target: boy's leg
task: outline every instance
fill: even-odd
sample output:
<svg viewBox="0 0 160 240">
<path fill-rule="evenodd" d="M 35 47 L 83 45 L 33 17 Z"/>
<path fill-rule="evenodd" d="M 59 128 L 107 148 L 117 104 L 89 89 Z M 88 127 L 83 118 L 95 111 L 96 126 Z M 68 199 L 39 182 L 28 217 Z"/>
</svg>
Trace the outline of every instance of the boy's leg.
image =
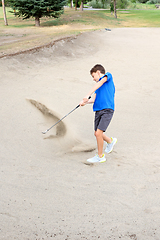
<svg viewBox="0 0 160 240">
<path fill-rule="evenodd" d="M 103 133 L 103 140 L 107 142 L 107 143 L 111 143 L 112 141 L 112 139 L 108 137 Z"/>
<path fill-rule="evenodd" d="M 96 140 L 97 140 L 98 154 L 100 158 L 103 156 L 103 146 L 104 142 L 103 137 L 103 131 L 99 129 L 98 128 L 95 132 Z"/>
<path fill-rule="evenodd" d="M 109 145 L 112 141 L 112 139 L 106 136 L 104 133 L 108 126 L 112 118 L 114 111 L 110 109 L 105 109 L 100 111 L 99 111 L 95 113 L 95 134 L 97 142 L 98 152 L 99 157 L 101 158 L 103 155 L 103 146 L 105 140 Z"/>
</svg>

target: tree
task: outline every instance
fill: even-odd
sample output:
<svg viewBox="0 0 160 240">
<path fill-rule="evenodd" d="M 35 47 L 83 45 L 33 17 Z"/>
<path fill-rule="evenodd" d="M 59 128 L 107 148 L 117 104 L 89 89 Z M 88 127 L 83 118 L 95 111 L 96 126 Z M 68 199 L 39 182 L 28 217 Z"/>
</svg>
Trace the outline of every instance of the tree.
<svg viewBox="0 0 160 240">
<path fill-rule="evenodd" d="M 5 4 L 4 0 L 2 0 L 2 4 L 4 17 L 4 21 L 6 26 L 8 26 L 7 18 L 6 15 Z"/>
<path fill-rule="evenodd" d="M 110 5 L 110 9 L 112 15 L 114 11 L 114 4 L 113 0 L 111 0 Z"/>
<path fill-rule="evenodd" d="M 78 4 L 78 0 L 75 0 L 75 10 L 77 10 Z"/>
<path fill-rule="evenodd" d="M 42 18 L 44 16 L 52 17 L 57 18 L 64 12 L 64 5 L 66 4 L 66 0 L 9 0 L 10 5 L 14 11 L 15 10 L 16 10 L 16 14 L 19 17 L 23 16 L 23 19 L 27 19 L 31 17 L 34 17 L 35 19 L 35 24 L 36 26 L 40 26 L 40 18 Z M 14 13 L 15 13 L 15 12 L 11 12 Z"/>
<path fill-rule="evenodd" d="M 105 8 L 105 4 L 106 0 L 101 0 L 103 8 Z"/>
<path fill-rule="evenodd" d="M 80 10 L 81 11 L 83 11 L 83 4 L 84 6 L 83 0 L 81 1 Z"/>
<path fill-rule="evenodd" d="M 116 5 L 116 0 L 114 0 L 114 17 L 117 18 Z"/>
<path fill-rule="evenodd" d="M 73 6 L 73 0 L 70 0 L 70 8 L 74 7 Z"/>
</svg>

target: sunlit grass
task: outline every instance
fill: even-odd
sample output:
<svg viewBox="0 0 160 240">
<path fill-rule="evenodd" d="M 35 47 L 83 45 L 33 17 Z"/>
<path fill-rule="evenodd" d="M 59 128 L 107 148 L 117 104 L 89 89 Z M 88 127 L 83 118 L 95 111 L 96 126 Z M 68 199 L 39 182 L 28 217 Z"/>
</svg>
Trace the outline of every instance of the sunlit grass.
<svg viewBox="0 0 160 240">
<path fill-rule="evenodd" d="M 74 11 L 74 9 L 66 9 L 64 13 L 61 17 L 57 19 L 51 18 L 47 18 L 45 17 L 41 18 L 41 26 L 44 27 L 56 26 L 65 25 L 69 25 L 78 24 L 95 26 L 104 27 L 104 26 L 117 27 L 129 26 L 133 27 L 133 22 L 135 22 L 135 27 L 140 27 L 145 24 L 146 26 L 151 27 L 160 27 L 160 10 L 130 10 L 124 11 L 126 10 L 121 10 L 117 11 L 118 18 L 116 20 L 109 10 L 94 11 L 84 10 L 83 12 L 79 11 Z M 10 9 L 6 8 L 7 12 L 7 16 L 9 27 L 15 28 L 19 28 L 32 27 L 36 24 L 33 18 L 28 19 L 26 20 L 22 20 L 22 18 L 15 17 L 11 12 L 10 14 Z M 0 27 L 4 27 L 4 22 L 2 8 L 0 8 Z"/>
</svg>

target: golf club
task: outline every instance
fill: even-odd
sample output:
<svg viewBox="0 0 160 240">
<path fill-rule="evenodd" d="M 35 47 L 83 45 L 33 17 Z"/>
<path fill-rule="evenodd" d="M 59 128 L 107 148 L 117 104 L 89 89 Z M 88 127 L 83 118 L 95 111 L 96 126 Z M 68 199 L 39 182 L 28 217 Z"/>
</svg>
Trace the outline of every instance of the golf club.
<svg viewBox="0 0 160 240">
<path fill-rule="evenodd" d="M 58 121 L 53 125 L 45 131 L 41 132 L 44 134 L 45 134 L 52 128 L 56 125 L 66 117 L 75 110 L 79 107 L 80 107 L 80 104 L 78 105 L 72 110 Z M 87 98 L 89 99 L 92 97 L 90 96 Z"/>
</svg>

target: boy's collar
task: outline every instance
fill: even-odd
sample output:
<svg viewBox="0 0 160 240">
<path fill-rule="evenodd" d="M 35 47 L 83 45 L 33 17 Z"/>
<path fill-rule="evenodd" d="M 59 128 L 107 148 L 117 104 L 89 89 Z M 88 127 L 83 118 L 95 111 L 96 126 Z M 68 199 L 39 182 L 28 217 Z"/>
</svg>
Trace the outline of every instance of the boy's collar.
<svg viewBox="0 0 160 240">
<path fill-rule="evenodd" d="M 106 72 L 105 74 L 100 77 L 99 81 L 104 78 L 107 74 Z"/>
</svg>

